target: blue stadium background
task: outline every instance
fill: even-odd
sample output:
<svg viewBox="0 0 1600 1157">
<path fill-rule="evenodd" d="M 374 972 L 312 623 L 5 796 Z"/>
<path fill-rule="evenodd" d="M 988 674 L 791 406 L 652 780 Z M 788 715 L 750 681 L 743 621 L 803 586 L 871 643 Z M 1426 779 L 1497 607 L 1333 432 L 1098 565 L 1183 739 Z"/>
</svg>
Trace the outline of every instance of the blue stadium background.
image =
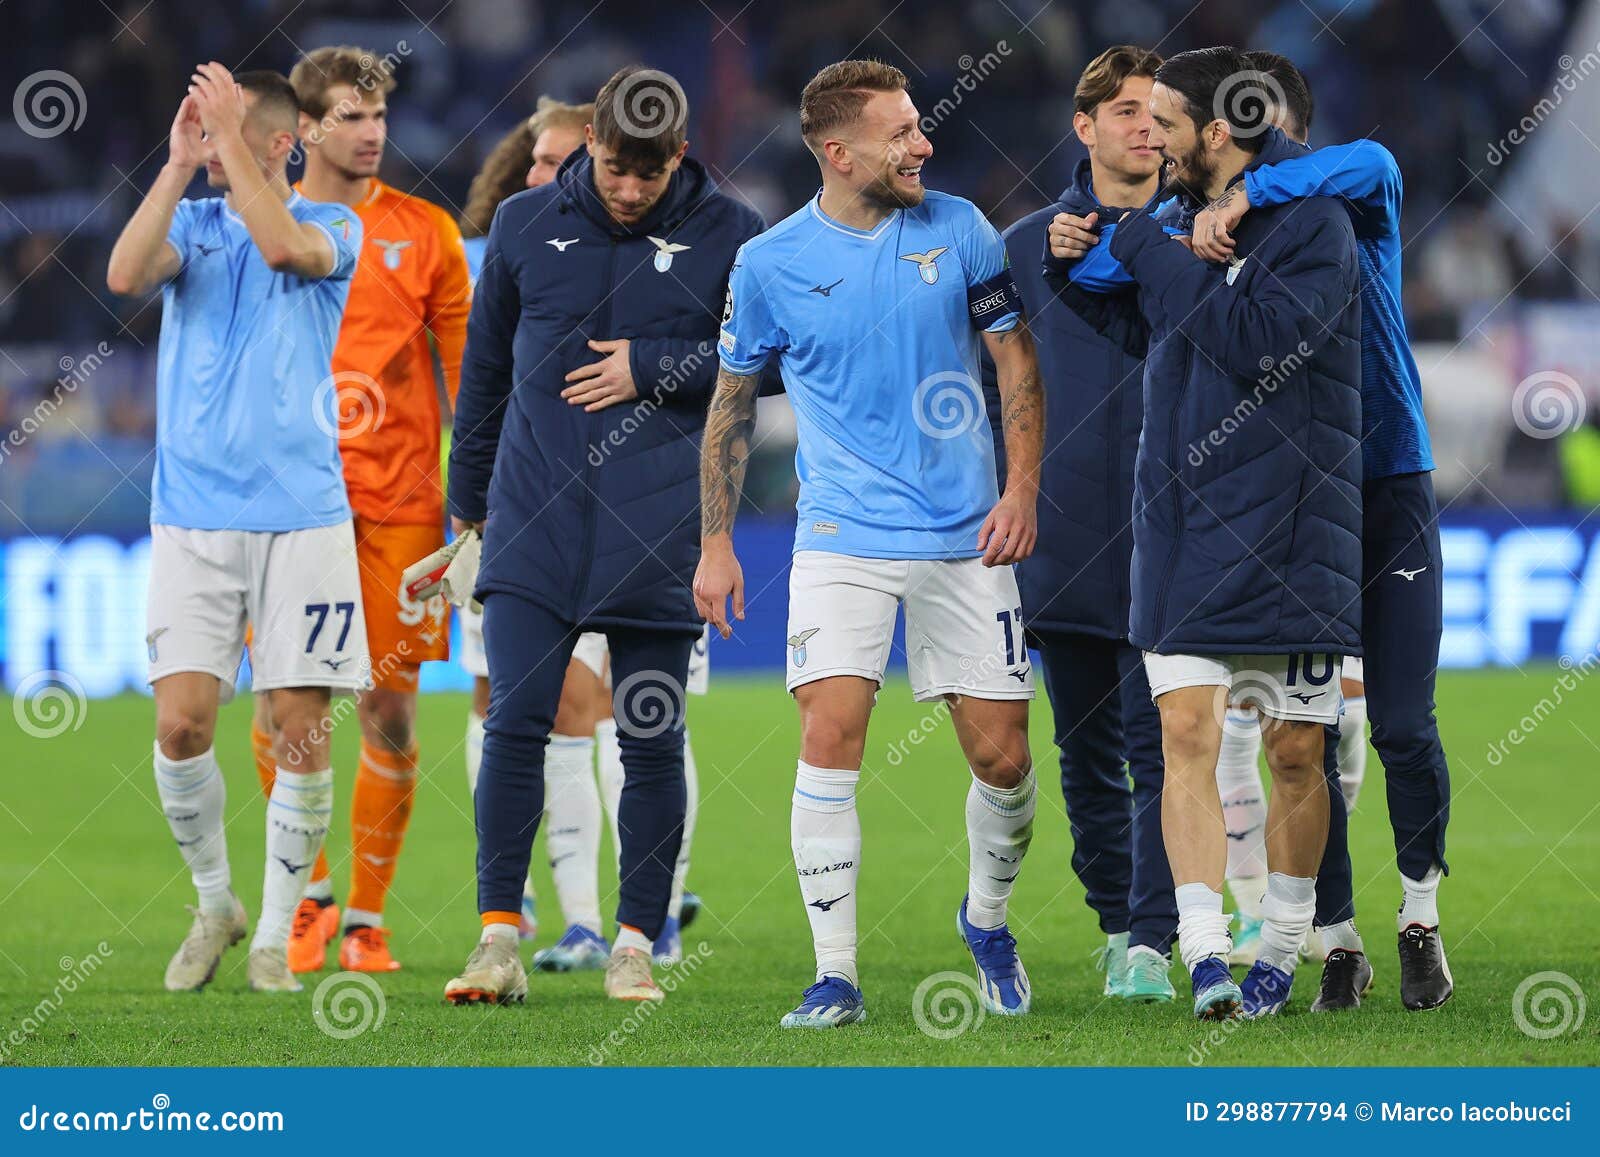
<svg viewBox="0 0 1600 1157">
<path fill-rule="evenodd" d="M 93 696 L 142 687 L 143 614 L 159 301 L 120 303 L 103 289 L 108 247 L 165 155 L 166 129 L 194 61 L 287 70 L 301 49 L 354 41 L 400 60 L 384 178 L 457 210 L 484 155 L 545 93 L 582 101 L 619 65 L 637 59 L 678 75 L 692 100 L 691 148 L 725 183 L 777 221 L 815 188 L 815 165 L 800 143 L 793 105 L 815 68 L 846 55 L 874 55 L 904 67 L 923 113 L 938 111 L 929 184 L 973 198 L 1000 227 L 1053 199 L 1081 152 L 1070 132 L 1071 86 L 1084 63 L 1106 44 L 1130 40 L 1170 52 L 1223 41 L 1285 52 L 1306 69 L 1319 99 L 1314 144 L 1372 135 L 1396 152 L 1406 177 L 1406 301 L 1435 435 L 1447 565 L 1444 664 L 1467 667 L 1594 652 L 1600 638 L 1600 343 L 1600 224 L 1594 178 L 1600 159 L 1600 4 L 1567 0 L 1330 0 L 1080 3 L 1046 0 L 773 3 L 520 0 L 345 0 L 64 4 L 17 0 L 0 6 L 0 56 L 13 100 L 0 130 L 0 657 L 7 687 L 41 671 L 65 672 Z M 780 398 L 762 405 L 762 446 L 738 538 L 752 593 L 750 618 L 733 641 L 714 644 L 717 669 L 780 667 L 793 490 L 792 422 Z M 425 687 L 465 685 L 455 665 L 433 664 Z M 60 94 L 58 116 L 30 101 L 43 88 Z"/>
</svg>

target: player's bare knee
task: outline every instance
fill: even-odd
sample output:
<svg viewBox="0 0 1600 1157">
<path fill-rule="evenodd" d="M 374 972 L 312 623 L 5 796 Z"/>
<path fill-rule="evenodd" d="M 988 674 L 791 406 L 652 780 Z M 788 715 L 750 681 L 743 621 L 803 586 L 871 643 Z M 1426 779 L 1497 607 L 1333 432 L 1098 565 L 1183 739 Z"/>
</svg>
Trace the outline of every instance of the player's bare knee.
<svg viewBox="0 0 1600 1157">
<path fill-rule="evenodd" d="M 320 696 L 313 694 L 284 694 L 273 702 L 273 714 L 278 726 L 276 749 L 279 766 L 289 771 L 300 772 L 316 771 L 328 766 L 328 746 L 333 724 L 330 711 L 330 701 L 325 692 Z"/>
<path fill-rule="evenodd" d="M 363 696 L 359 707 L 363 736 L 369 743 L 403 754 L 410 751 L 414 744 L 414 728 L 416 713 L 416 699 L 414 695 L 383 689 L 374 689 Z"/>
<path fill-rule="evenodd" d="M 1307 723 L 1295 721 L 1276 721 L 1264 731 L 1264 744 L 1268 765 L 1275 782 L 1292 787 L 1306 787 L 1312 780 L 1321 781 L 1324 775 L 1323 760 L 1323 725 L 1319 723 Z"/>
<path fill-rule="evenodd" d="M 190 759 L 200 755 L 212 747 L 216 720 L 207 717 L 207 713 L 193 709 L 185 705 L 161 705 L 157 712 L 157 740 L 163 755 L 172 760 Z"/>
<path fill-rule="evenodd" d="M 1031 757 L 1025 732 L 1020 734 L 1007 734 L 997 737 L 996 741 L 979 743 L 969 755 L 969 765 L 976 778 L 989 786 L 1006 789 L 1016 787 L 1031 771 Z"/>
<path fill-rule="evenodd" d="M 802 719 L 801 759 L 813 766 L 840 769 L 859 769 L 864 751 L 866 728 L 836 712 L 823 709 L 813 709 L 803 712 Z"/>
</svg>

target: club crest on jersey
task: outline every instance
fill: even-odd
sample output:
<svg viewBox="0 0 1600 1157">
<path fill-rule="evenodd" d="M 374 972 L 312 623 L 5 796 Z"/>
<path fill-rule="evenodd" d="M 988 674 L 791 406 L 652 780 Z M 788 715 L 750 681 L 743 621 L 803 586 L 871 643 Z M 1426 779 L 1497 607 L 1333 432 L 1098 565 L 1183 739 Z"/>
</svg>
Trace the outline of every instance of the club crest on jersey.
<svg viewBox="0 0 1600 1157">
<path fill-rule="evenodd" d="M 915 262 L 918 267 L 918 274 L 925 283 L 931 285 L 936 284 L 939 278 L 939 269 L 936 263 L 938 258 L 943 254 L 948 251 L 948 247 L 937 247 L 925 253 L 916 252 L 900 255 L 900 259 Z"/>
<path fill-rule="evenodd" d="M 664 273 L 669 271 L 675 254 L 688 250 L 691 246 L 669 242 L 654 236 L 649 236 L 648 240 L 657 247 L 657 251 L 653 260 L 654 268 L 659 272 Z"/>
<path fill-rule="evenodd" d="M 390 270 L 399 270 L 401 263 L 401 253 L 413 243 L 411 240 L 391 241 L 374 237 L 371 242 L 384 251 L 383 263 Z"/>
<path fill-rule="evenodd" d="M 819 632 L 820 628 L 809 628 L 794 636 L 789 637 L 787 641 L 791 649 L 791 661 L 796 668 L 803 668 L 807 660 L 807 644 L 810 638 Z"/>
</svg>

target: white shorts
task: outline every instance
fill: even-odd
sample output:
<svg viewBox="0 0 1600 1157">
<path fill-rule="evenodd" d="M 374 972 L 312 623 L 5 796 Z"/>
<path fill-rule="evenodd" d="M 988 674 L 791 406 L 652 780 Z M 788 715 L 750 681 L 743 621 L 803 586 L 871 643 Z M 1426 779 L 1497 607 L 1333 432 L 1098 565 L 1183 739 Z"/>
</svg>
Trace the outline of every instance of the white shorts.
<svg viewBox="0 0 1600 1157">
<path fill-rule="evenodd" d="M 280 532 L 192 529 L 153 524 L 147 614 L 148 681 L 183 671 L 214 674 L 222 684 L 222 701 L 231 698 L 248 623 L 251 627 L 252 691 L 318 686 L 352 692 L 369 687 L 371 675 L 352 522 L 348 520 L 328 526 Z"/>
<path fill-rule="evenodd" d="M 483 613 L 459 607 L 462 623 L 462 649 L 461 660 L 464 667 L 472 676 L 488 678 L 488 670 L 483 638 Z M 586 632 L 580 636 L 573 653 L 573 658 L 583 663 L 609 686 L 608 649 L 606 636 L 599 632 Z M 710 625 L 707 624 L 691 655 L 686 690 L 692 694 L 703 695 L 707 693 L 709 678 L 709 643 Z"/>
<path fill-rule="evenodd" d="M 1364 684 L 1364 658 L 1357 656 L 1348 656 L 1343 659 L 1341 679 Z"/>
<path fill-rule="evenodd" d="M 1340 685 L 1341 656 L 1330 654 L 1279 654 L 1167 655 L 1144 652 L 1144 664 L 1153 699 L 1176 689 L 1195 686 L 1227 687 L 1229 705 L 1251 707 L 1272 718 L 1303 722 L 1336 723 L 1343 709 Z"/>
<path fill-rule="evenodd" d="M 908 672 L 916 701 L 925 701 L 956 693 L 986 699 L 1030 699 L 1034 693 L 1031 667 L 1023 635 L 1017 582 L 1011 566 L 985 567 L 979 558 L 944 560 L 893 560 L 856 557 L 818 551 L 799 551 L 792 562 L 788 624 L 787 689 L 832 676 L 855 675 L 882 683 L 892 643 L 897 607 L 905 603 Z"/>
<path fill-rule="evenodd" d="M 462 643 L 460 659 L 465 670 L 474 677 L 488 678 L 488 667 L 483 632 L 483 615 L 481 610 L 475 611 L 469 605 L 457 607 L 462 629 Z"/>
</svg>

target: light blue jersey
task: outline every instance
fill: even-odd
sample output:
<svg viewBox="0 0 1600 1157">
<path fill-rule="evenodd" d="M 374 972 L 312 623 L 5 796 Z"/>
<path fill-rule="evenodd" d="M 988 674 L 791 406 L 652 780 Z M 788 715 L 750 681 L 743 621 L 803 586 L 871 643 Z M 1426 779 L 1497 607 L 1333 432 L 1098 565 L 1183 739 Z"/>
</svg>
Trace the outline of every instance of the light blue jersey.
<svg viewBox="0 0 1600 1157">
<path fill-rule="evenodd" d="M 335 251 L 335 269 L 319 281 L 270 270 L 240 218 L 219 198 L 180 201 L 167 238 L 182 260 L 182 269 L 164 288 L 157 379 L 158 425 L 151 522 L 203 530 L 283 531 L 334 524 L 350 517 L 337 439 L 336 384 L 332 380 L 331 360 L 362 238 L 361 220 L 347 206 L 312 202 L 295 192 L 286 204 L 297 221 L 317 223 L 328 235 Z"/>
<path fill-rule="evenodd" d="M 463 249 L 466 253 L 470 282 L 475 285 L 478 279 L 487 247 L 487 235 L 463 239 Z"/>
<path fill-rule="evenodd" d="M 969 313 L 969 294 L 1006 271 L 1003 240 L 973 204 L 960 198 L 930 191 L 918 207 L 896 210 L 869 232 L 845 226 L 825 216 L 817 199 L 743 246 L 733 268 L 721 336 L 721 362 L 731 373 L 755 374 L 775 355 L 798 423 L 799 523 L 794 547 L 862 557 L 911 560 L 977 556 L 978 530 L 998 498 L 992 437 L 979 383 L 979 335 Z M 1006 332 L 1017 325 L 1018 314 L 1008 310 L 986 317 L 988 332 Z"/>
</svg>

